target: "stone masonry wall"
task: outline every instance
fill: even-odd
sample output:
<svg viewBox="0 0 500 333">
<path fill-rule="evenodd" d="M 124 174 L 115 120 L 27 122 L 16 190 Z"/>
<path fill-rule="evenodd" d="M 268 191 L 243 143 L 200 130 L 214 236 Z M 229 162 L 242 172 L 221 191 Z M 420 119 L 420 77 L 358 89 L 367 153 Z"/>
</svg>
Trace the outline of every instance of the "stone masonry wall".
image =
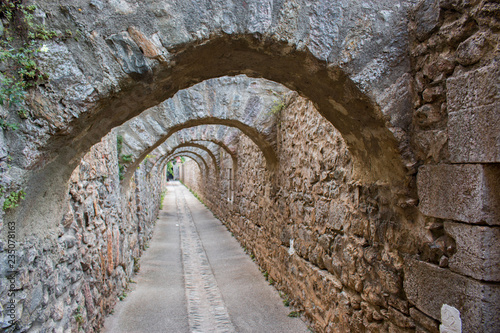
<svg viewBox="0 0 500 333">
<path fill-rule="evenodd" d="M 421 165 L 418 169 L 417 182 L 419 209 L 426 219 L 426 226 L 432 234 L 430 241 L 436 251 L 420 256 L 429 263 L 419 261 L 408 261 L 405 267 L 405 290 L 410 301 L 426 314 L 438 319 L 443 304 L 450 305 L 460 310 L 464 332 L 495 332 L 500 326 L 500 249 L 499 244 L 500 182 L 500 104 L 500 48 L 500 4 L 496 1 L 421 1 L 413 10 L 410 25 L 410 48 L 414 81 L 414 113 L 411 133 L 413 149 Z M 454 239 L 454 254 L 450 257 L 440 257 L 446 249 L 445 241 L 448 236 Z"/>
<path fill-rule="evenodd" d="M 399 200 L 397 193 L 381 184 L 360 184 L 354 180 L 350 156 L 338 133 L 303 100 L 297 99 L 281 112 L 277 134 L 279 170 L 273 175 L 266 171 L 262 155 L 248 138 L 241 137 L 238 149 L 238 169 L 236 177 L 236 198 L 233 206 L 222 200 L 215 203 L 211 199 L 215 193 L 224 193 L 203 179 L 205 192 L 200 193 L 217 216 L 223 220 L 275 281 L 300 305 L 319 331 L 360 332 L 438 332 L 444 303 L 459 310 L 464 332 L 494 332 L 500 325 L 499 233 L 498 226 L 500 208 L 499 129 L 499 8 L 495 1 L 444 1 L 422 0 L 412 9 L 409 29 L 411 36 L 412 77 L 409 91 L 413 98 L 413 118 L 409 128 L 409 145 L 416 164 L 409 166 L 408 190 L 415 192 L 414 199 Z"/>
<path fill-rule="evenodd" d="M 193 160 L 189 159 L 179 167 L 180 176 L 179 176 L 184 185 L 196 193 L 205 193 L 202 189 L 203 183 L 203 179 L 202 172 L 199 167 L 197 163 Z"/>
<path fill-rule="evenodd" d="M 356 180 L 353 160 L 339 134 L 307 101 L 296 96 L 283 97 L 286 107 L 277 114 L 276 147 L 278 170 L 267 171 L 264 156 L 250 139 L 240 136 L 235 165 L 225 153 L 216 152 L 220 169 L 199 170 L 193 162 L 185 163 L 185 183 L 196 191 L 213 212 L 222 219 L 275 282 L 313 322 L 316 331 L 365 332 L 437 332 L 444 303 L 459 310 L 464 332 L 495 332 L 500 325 L 500 142 L 499 104 L 500 88 L 500 4 L 489 0 L 426 0 L 395 3 L 390 1 L 344 2 L 317 1 L 305 12 L 291 2 L 280 2 L 261 28 L 254 29 L 256 14 L 250 11 L 235 16 L 242 28 L 205 27 L 205 20 L 192 19 L 192 6 L 179 6 L 179 14 L 167 15 L 141 1 L 128 8 L 127 1 L 92 4 L 79 0 L 70 6 L 62 6 L 56 1 L 41 2 L 40 18 L 62 29 L 77 26 L 83 30 L 85 43 L 74 40 L 47 42 L 46 61 L 54 66 L 50 83 L 30 91 L 34 119 L 20 119 L 14 110 L 0 110 L 2 118 L 21 122 L 20 131 L 0 130 L 0 192 L 27 189 L 27 197 L 17 211 L 30 221 L 11 221 L 9 214 L 0 213 L 0 327 L 7 332 L 98 330 L 105 315 L 127 284 L 151 231 L 158 210 L 162 176 L 146 172 L 151 165 L 147 160 L 135 170 L 132 185 L 122 188 L 119 181 L 116 137 L 112 133 L 91 149 L 71 176 L 68 191 L 60 191 L 74 166 L 91 144 L 114 126 L 196 81 L 230 72 L 241 63 L 233 49 L 239 42 L 220 31 L 242 31 L 249 46 L 246 54 L 253 54 L 256 41 L 245 34 L 280 37 L 284 45 L 275 45 L 280 56 L 274 58 L 272 47 L 263 54 L 277 62 L 254 75 L 274 78 L 318 99 L 326 116 L 344 128 L 345 140 L 356 146 L 357 158 L 363 157 L 362 143 L 376 142 L 366 153 L 362 166 L 384 175 L 384 156 L 400 156 L 393 145 L 373 135 L 383 127 L 372 127 L 369 104 L 332 105 L 327 96 L 341 92 L 347 101 L 365 101 L 362 94 L 346 93 L 354 87 L 330 78 L 338 65 L 380 105 L 406 164 L 406 189 L 390 188 L 382 182 L 362 183 Z M 216 31 L 213 43 L 202 43 L 194 54 L 218 66 L 183 66 L 170 79 L 171 64 L 185 63 L 184 55 L 169 47 L 177 61 L 165 61 L 163 47 L 150 59 L 130 37 L 140 30 L 171 45 L 192 45 L 195 39 Z M 304 47 L 314 54 L 304 62 L 281 47 L 301 43 L 307 35 Z M 107 45 L 121 40 L 135 51 L 125 54 L 111 53 Z M 297 28 L 293 20 L 270 20 L 279 12 L 301 16 Z M 234 201 L 230 199 L 228 169 L 234 170 Z M 199 5 L 199 11 L 214 17 L 222 13 Z M 411 9 L 408 32 L 405 28 L 408 5 L 416 5 Z M 370 16 L 376 23 L 369 28 L 362 27 Z M 39 234 L 24 239 L 26 228 Z M 258 56 L 248 69 L 259 69 Z M 183 24 L 173 30 L 170 19 Z M 384 127 L 382 138 L 392 138 Z M 398 176 L 405 172 L 388 168 Z M 60 151 L 70 152 L 55 160 Z M 331 46 L 332 37 L 341 44 Z"/>
<path fill-rule="evenodd" d="M 277 149 L 280 160 L 279 169 L 272 177 L 266 169 L 264 157 L 252 141 L 242 135 L 238 144 L 235 200 L 232 205 L 227 199 L 228 177 L 226 169 L 232 165 L 231 157 L 222 155 L 219 180 L 213 177 L 203 177 L 194 163 L 184 165 L 185 184 L 192 188 L 255 257 L 259 264 L 276 283 L 277 287 L 287 293 L 296 305 L 303 309 L 318 332 L 438 332 L 440 304 L 468 298 L 461 309 L 465 332 L 481 324 L 478 320 L 494 322 L 497 311 L 494 304 L 496 285 L 482 283 L 482 288 L 491 294 L 485 299 L 480 299 L 481 284 L 452 272 L 469 256 L 460 245 L 466 243 L 472 246 L 464 234 L 463 226 L 455 222 L 444 222 L 424 215 L 413 206 L 400 203 L 383 184 L 360 184 L 353 179 L 352 160 L 343 140 L 336 130 L 316 112 L 311 103 L 297 96 L 293 96 L 285 102 L 288 106 L 278 114 Z M 480 236 L 486 239 L 471 248 L 479 248 L 492 239 L 487 228 L 482 227 Z M 488 266 L 484 268 L 490 275 L 494 273 L 495 251 L 492 256 L 484 259 Z M 441 281 L 447 280 L 461 286 L 456 290 Z M 481 265 L 469 266 L 469 271 L 481 272 Z M 277 178 L 278 187 L 273 189 L 271 177 Z M 464 230 L 470 236 L 473 230 Z"/>
<path fill-rule="evenodd" d="M 278 155 L 280 159 L 279 169 L 274 175 L 279 186 L 273 189 L 269 173 L 265 169 L 265 158 L 252 141 L 241 135 L 238 146 L 236 182 L 234 205 L 223 199 L 227 194 L 227 172 L 221 167 L 220 187 L 215 189 L 210 179 L 200 180 L 206 188 L 197 187 L 204 202 L 225 222 L 240 241 L 255 257 L 260 265 L 276 283 L 277 287 L 287 293 L 296 305 L 303 309 L 318 331 L 360 332 L 369 331 L 404 331 L 420 324 L 410 316 L 410 307 L 403 290 L 403 253 L 416 252 L 422 235 L 408 230 L 403 213 L 394 213 L 389 192 L 382 186 L 363 186 L 352 179 L 353 167 L 350 155 L 339 133 L 304 99 L 294 95 L 285 102 L 289 105 L 278 116 Z M 425 323 L 436 329 L 437 323 L 424 315 Z M 220 164 L 230 166 L 231 158 L 227 157 Z M 184 183 L 193 184 L 192 176 Z"/>
<path fill-rule="evenodd" d="M 136 172 L 134 181 L 127 193 L 122 192 L 119 178 L 116 135 L 111 133 L 91 149 L 73 172 L 69 186 L 66 213 L 58 228 L 58 234 L 44 239 L 15 239 L 15 267 L 9 268 L 9 242 L 4 239 L 0 252 L 1 265 L 0 280 L 0 324 L 3 332 L 75 332 L 81 329 L 86 332 L 97 332 L 102 324 L 105 316 L 111 310 L 119 295 L 123 293 L 139 264 L 138 259 L 146 246 L 158 213 L 161 188 L 160 178 L 153 176 L 146 180 L 144 163 Z"/>
</svg>

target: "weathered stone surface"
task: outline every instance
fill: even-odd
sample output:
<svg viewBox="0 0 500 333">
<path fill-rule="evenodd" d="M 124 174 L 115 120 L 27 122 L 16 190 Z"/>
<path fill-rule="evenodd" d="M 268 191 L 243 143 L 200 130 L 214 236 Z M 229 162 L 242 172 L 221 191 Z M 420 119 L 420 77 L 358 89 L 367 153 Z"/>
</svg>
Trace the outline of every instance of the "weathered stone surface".
<svg viewBox="0 0 500 333">
<path fill-rule="evenodd" d="M 415 30 L 417 39 L 422 41 L 429 37 L 434 29 L 438 26 L 439 20 L 439 5 L 440 1 L 434 0 L 421 0 L 418 4 L 414 10 L 414 14 L 415 18 L 416 26 Z"/>
<path fill-rule="evenodd" d="M 465 66 L 471 65 L 479 61 L 483 56 L 487 50 L 489 45 L 487 39 L 484 34 L 480 33 L 470 37 L 459 45 L 457 49 L 457 62 Z"/>
<path fill-rule="evenodd" d="M 421 326 L 427 331 L 431 333 L 439 333 L 438 321 L 431 318 L 426 315 L 414 307 L 413 307 L 409 310 L 411 318 L 415 321 L 417 325 Z"/>
<path fill-rule="evenodd" d="M 404 288 L 409 300 L 415 307 L 436 320 L 441 320 L 441 308 L 443 304 L 451 305 L 460 311 L 464 333 L 477 331 L 493 333 L 500 324 L 500 301 L 500 286 L 477 281 L 427 263 L 412 259 L 406 259 Z"/>
<path fill-rule="evenodd" d="M 151 70 L 146 61 L 143 54 L 133 39 L 130 38 L 128 33 L 122 32 L 108 37 L 106 41 L 113 53 L 116 59 L 120 64 L 124 72 L 130 75 L 135 75 L 139 78 Z"/>
<path fill-rule="evenodd" d="M 449 119 L 448 130 L 450 134 L 450 157 L 453 162 L 500 162 L 500 156 L 500 112 L 499 104 L 500 90 L 500 67 L 496 62 L 492 65 L 451 77 L 447 81 L 447 92 Z"/>
<path fill-rule="evenodd" d="M 500 167 L 493 165 L 446 165 L 428 165 L 420 167 L 417 177 L 419 198 L 420 198 L 419 208 L 422 213 L 426 215 L 440 218 L 457 220 L 472 223 L 487 223 L 491 225 L 500 225 L 499 210 L 500 201 L 498 200 Z"/>
<path fill-rule="evenodd" d="M 425 76 L 433 81 L 441 81 L 444 75 L 452 73 L 455 67 L 454 59 L 450 59 L 450 55 L 442 55 L 440 54 L 435 56 L 431 56 L 429 60 L 423 67 L 423 73 Z M 442 90 L 443 88 L 439 86 L 435 86 L 428 89 L 434 89 L 432 90 L 440 89 Z M 443 90 L 438 93 L 443 93 Z"/>
<path fill-rule="evenodd" d="M 450 158 L 457 163 L 464 163 L 468 162 L 475 163 L 496 162 L 500 162 L 500 101 L 489 105 L 472 108 L 449 114 L 448 119 L 449 147 Z"/>
<path fill-rule="evenodd" d="M 415 115 L 415 119 L 418 126 L 425 129 L 430 128 L 437 124 L 443 120 L 443 115 L 439 106 L 434 104 L 426 104 L 416 110 Z"/>
<path fill-rule="evenodd" d="M 160 50 L 161 44 L 159 47 L 155 45 L 153 41 L 149 40 L 137 27 L 130 26 L 127 30 L 130 36 L 141 50 L 145 57 L 158 59 L 165 62 L 165 56 L 162 55 L 162 50 Z"/>
<path fill-rule="evenodd" d="M 448 141 L 448 135 L 446 131 L 438 129 L 434 129 L 432 130 L 428 130 L 417 133 L 413 139 L 413 141 L 416 147 L 416 153 L 419 159 L 427 162 L 434 163 L 441 161 L 447 157 L 446 145 Z"/>
<path fill-rule="evenodd" d="M 87 331 L 98 331 L 104 318 L 116 301 L 117 294 L 122 291 L 133 272 L 134 261 L 139 257 L 150 234 L 158 210 L 161 185 L 156 175 L 149 176 L 146 183 L 145 165 L 141 165 L 136 174 L 136 182 L 134 190 L 121 196 L 118 172 L 117 140 L 115 134 L 109 134 L 86 155 L 72 175 L 68 190 L 70 199 L 65 206 L 66 212 L 58 228 L 58 237 L 54 240 L 29 238 L 23 243 L 16 243 L 18 273 L 15 277 L 16 298 L 24 298 L 23 302 L 16 305 L 15 325 L 3 320 L 12 318 L 0 316 L 0 324 L 5 332 L 27 330 L 36 322 L 44 322 L 43 330 L 61 331 L 78 326 Z M 2 263 L 0 273 L 0 309 L 10 300 L 8 278 L 3 269 L 9 266 Z M 7 259 L 7 252 L 2 248 L 0 252 L 0 260 Z M 75 320 L 76 316 L 82 320 L 79 325 Z"/>
<path fill-rule="evenodd" d="M 500 10 L 500 7 L 498 3 L 493 1 L 488 1 L 486 2 L 482 2 L 474 16 L 480 23 L 489 26 L 493 27 L 496 29 L 500 29 L 500 21 L 498 17 L 498 14 Z"/>
<path fill-rule="evenodd" d="M 496 227 L 477 226 L 460 223 L 445 222 L 444 225 L 445 232 L 455 239 L 456 245 L 456 253 L 449 259 L 449 266 L 451 270 L 474 278 L 479 280 L 500 282 L 500 228 Z"/>
<path fill-rule="evenodd" d="M 437 87 L 427 88 L 422 92 L 422 97 L 425 102 L 432 102 L 436 100 L 441 96 L 442 96 L 444 91 L 442 87 L 440 86 L 435 86 Z"/>
</svg>

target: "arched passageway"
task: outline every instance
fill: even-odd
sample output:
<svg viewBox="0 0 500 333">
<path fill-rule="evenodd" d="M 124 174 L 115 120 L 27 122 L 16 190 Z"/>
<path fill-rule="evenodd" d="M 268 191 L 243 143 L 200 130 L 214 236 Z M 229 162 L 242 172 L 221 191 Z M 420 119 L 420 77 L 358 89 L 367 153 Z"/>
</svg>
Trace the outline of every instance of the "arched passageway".
<svg viewBox="0 0 500 333">
<path fill-rule="evenodd" d="M 169 160 L 174 158 L 183 156 L 183 154 L 194 159 L 196 157 L 196 161 L 200 162 L 202 163 L 198 165 L 203 165 L 203 168 L 200 167 L 200 171 L 203 170 L 207 176 L 210 169 L 209 166 L 209 162 L 207 162 L 207 157 L 202 155 L 205 151 L 200 151 L 196 149 L 177 149 L 167 156 Z M 215 169 L 216 164 L 212 161 Z"/>
<path fill-rule="evenodd" d="M 208 172 L 206 168 L 205 169 L 206 162 L 197 155 L 191 152 L 186 151 L 181 153 L 169 156 L 169 159 L 173 160 L 179 157 L 180 158 L 185 156 L 191 159 L 196 163 L 198 167 L 200 172 L 208 173 L 206 172 Z M 165 168 L 167 163 L 164 163 L 160 169 L 162 173 Z"/>
<path fill-rule="evenodd" d="M 36 199 L 41 209 L 33 210 L 30 204 L 16 211 L 18 218 L 31 225 L 36 221 L 50 225 L 51 216 L 60 209 L 52 207 L 53 201 L 43 199 L 58 197 L 77 162 L 84 153 L 105 134 L 131 117 L 171 96 L 178 91 L 204 79 L 230 74 L 244 73 L 248 75 L 267 78 L 284 84 L 289 88 L 299 92 L 313 101 L 322 115 L 334 124 L 344 136 L 357 163 L 360 179 L 378 179 L 384 181 L 401 180 L 405 173 L 394 136 L 388 128 L 378 107 L 339 69 L 319 60 L 304 50 L 294 50 L 284 43 L 247 36 L 234 37 L 229 35 L 213 39 L 202 44 L 189 46 L 178 52 L 170 63 L 176 63 L 174 67 L 163 68 L 164 63 L 154 70 L 154 81 L 148 84 L 145 80 L 127 81 L 127 88 L 112 96 L 99 98 L 88 118 L 77 118 L 72 124 L 72 131 L 63 137 L 53 137 L 44 148 L 49 156 L 54 156 L 53 160 L 34 174 L 38 181 L 36 187 L 32 181 L 28 186 L 33 186 L 26 198 L 27 202 Z M 234 122 L 205 119 L 204 124 L 215 123 L 238 126 Z M 186 126 L 199 124 L 197 120 L 186 121 Z M 199 58 L 205 59 L 202 67 L 196 64 Z M 249 133 L 252 138 L 258 137 L 257 133 Z M 218 61 L 222 57 L 224 62 Z"/>
<path fill-rule="evenodd" d="M 169 162 L 171 153 L 175 152 L 175 149 L 185 147 L 190 147 L 193 143 L 193 147 L 204 147 L 201 149 L 207 150 L 214 163 L 216 166 L 215 170 L 218 175 L 220 167 L 218 159 L 215 155 L 219 150 L 215 151 L 214 146 L 219 147 L 227 151 L 225 147 L 216 143 L 211 141 L 199 140 L 193 140 L 193 142 L 191 143 L 188 141 L 177 146 L 171 147 L 172 146 L 167 147 L 170 148 L 164 152 L 161 156 L 157 158 L 151 170 L 154 168 L 162 168 L 164 164 Z"/>
<path fill-rule="evenodd" d="M 48 320 L 41 329 L 79 327 L 84 317 L 86 327 L 98 328 L 116 295 L 123 290 L 148 242 L 160 204 L 164 179 L 147 156 L 175 133 L 200 125 L 234 126 L 244 132 L 232 154 L 192 154 L 196 149 L 181 148 L 175 153 L 190 154 L 198 164 L 190 180 L 206 203 L 235 234 L 282 290 L 288 292 L 320 331 L 437 331 L 439 324 L 447 325 L 441 314 L 460 315 L 465 331 L 480 327 L 485 333 L 498 326 L 499 279 L 492 239 L 497 239 L 499 159 L 498 142 L 498 33 L 489 3 L 483 1 L 464 5 L 455 2 L 409 1 L 288 1 L 204 2 L 197 6 L 174 0 L 154 1 L 77 2 L 67 5 L 45 0 L 36 11 L 36 19 L 60 29 L 81 29 L 83 42 L 61 37 L 38 46 L 39 65 L 51 79 L 31 89 L 25 101 L 29 117 L 15 108 L 8 109 L 8 119 L 19 121 L 21 130 L 0 137 L 7 143 L 8 151 L 1 150 L 3 206 L 2 226 L 14 220 L 19 249 L 19 275 L 34 283 L 22 285 L 22 295 L 13 301 L 19 308 L 37 310 L 15 312 L 25 326 L 38 325 L 40 313 Z M 40 298 L 58 310 L 58 304 L 71 304 L 67 310 L 49 312 Z M 280 109 L 273 118 L 263 116 L 276 105 Z M 44 288 L 55 280 L 61 283 L 55 288 Z M 2 122 L 2 132 L 15 128 Z M 3 304 L 9 291 L 0 289 Z M 236 188 L 230 187 L 236 171 Z M 198 177 L 202 173 L 218 177 Z"/>
<path fill-rule="evenodd" d="M 257 267 L 209 210 L 205 207 L 183 186 L 176 182 L 170 182 L 167 187 L 164 208 L 157 223 L 155 234 L 150 244 L 151 251 L 147 251 L 141 260 L 141 270 L 136 277 L 137 285 L 134 291 L 115 307 L 114 313 L 106 319 L 102 332 L 142 331 L 145 327 L 154 332 L 166 331 L 185 332 L 195 331 L 272 332 L 286 331 L 292 333 L 304 333 L 309 331 L 306 324 L 298 318 L 289 317 L 289 308 L 282 306 L 282 301 L 275 290 L 262 276 Z M 163 250 L 167 244 L 169 251 Z"/>
<path fill-rule="evenodd" d="M 189 149 L 189 151 L 195 151 L 200 150 L 204 152 L 209 156 L 207 156 L 212 162 L 212 164 L 214 168 L 217 173 L 219 172 L 219 165 L 214 153 L 210 148 L 206 146 L 201 144 L 191 143 L 184 143 L 171 148 L 172 154 L 176 153 L 181 150 L 186 151 L 188 151 L 185 148 Z M 168 159 L 169 157 L 170 153 L 167 157 Z"/>
<path fill-rule="evenodd" d="M 269 169 L 274 169 L 277 160 L 272 146 L 274 141 L 273 134 L 274 121 L 270 114 L 274 105 L 284 99 L 287 89 L 273 82 L 262 80 L 249 80 L 244 75 L 232 78 L 227 77 L 213 80 L 195 86 L 179 93 L 175 97 L 156 107 L 149 110 L 120 127 L 120 131 L 124 137 L 124 153 L 133 156 L 133 161 L 129 164 L 132 171 L 141 160 L 177 132 L 202 125 L 207 126 L 211 124 L 237 128 L 250 137 L 261 149 L 265 154 Z M 172 139 L 181 141 L 178 135 Z"/>
</svg>

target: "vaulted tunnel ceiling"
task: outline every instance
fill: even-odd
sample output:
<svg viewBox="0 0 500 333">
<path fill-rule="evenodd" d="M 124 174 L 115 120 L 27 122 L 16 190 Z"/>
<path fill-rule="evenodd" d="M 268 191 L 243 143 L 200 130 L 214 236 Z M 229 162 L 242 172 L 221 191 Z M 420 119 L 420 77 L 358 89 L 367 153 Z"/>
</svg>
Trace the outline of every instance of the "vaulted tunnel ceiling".
<svg viewBox="0 0 500 333">
<path fill-rule="evenodd" d="M 149 155 L 163 155 L 183 143 L 190 142 L 204 138 L 224 143 L 227 148 L 240 130 L 250 137 L 262 151 L 270 168 L 277 162 L 274 149 L 275 142 L 274 129 L 276 122 L 276 114 L 284 105 L 285 99 L 293 93 L 283 86 L 269 80 L 249 78 L 243 75 L 233 77 L 226 77 L 209 80 L 182 91 L 156 107 L 150 109 L 119 127 L 118 132 L 123 138 L 123 154 L 132 156 L 132 162 L 127 165 L 128 172 L 124 178 L 130 177 L 131 173 L 144 158 Z"/>
</svg>

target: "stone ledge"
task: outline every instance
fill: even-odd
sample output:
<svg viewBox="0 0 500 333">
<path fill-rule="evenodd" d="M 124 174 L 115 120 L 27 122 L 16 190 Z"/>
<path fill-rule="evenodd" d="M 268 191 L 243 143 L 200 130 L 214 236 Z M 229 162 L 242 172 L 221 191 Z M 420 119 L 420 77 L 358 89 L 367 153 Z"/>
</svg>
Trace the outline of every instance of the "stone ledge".
<svg viewBox="0 0 500 333">
<path fill-rule="evenodd" d="M 465 224 L 461 223 L 445 222 L 444 227 L 446 232 L 455 239 L 456 243 L 457 251 L 450 259 L 449 266 L 452 271 L 472 277 L 479 280 L 500 282 L 500 228 L 496 227 L 478 226 Z"/>
<path fill-rule="evenodd" d="M 434 265 L 411 258 L 407 258 L 404 270 L 405 276 L 404 289 L 409 300 L 415 307 L 427 315 L 440 321 L 441 308 L 444 303 L 459 309 L 462 322 L 463 332 L 475 332 L 494 333 L 500 325 L 500 285 L 484 283 L 455 273 L 447 269 L 440 268 Z"/>
<path fill-rule="evenodd" d="M 422 213 L 429 216 L 472 223 L 486 223 L 490 225 L 500 225 L 500 165 L 469 164 L 459 165 L 442 165 L 427 165 L 420 167 L 417 177 L 418 194 L 420 199 L 419 208 Z"/>
</svg>

